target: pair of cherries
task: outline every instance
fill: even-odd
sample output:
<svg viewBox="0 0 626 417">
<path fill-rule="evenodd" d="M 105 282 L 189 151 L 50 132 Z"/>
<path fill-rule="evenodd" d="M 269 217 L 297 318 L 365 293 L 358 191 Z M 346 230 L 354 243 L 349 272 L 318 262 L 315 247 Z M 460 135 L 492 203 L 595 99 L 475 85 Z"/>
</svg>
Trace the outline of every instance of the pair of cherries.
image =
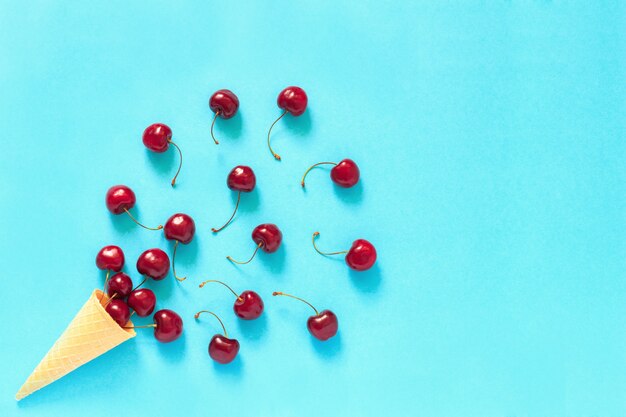
<svg viewBox="0 0 626 417">
<path fill-rule="evenodd" d="M 282 114 L 272 123 L 268 131 L 267 142 L 269 150 L 276 160 L 281 160 L 281 157 L 271 148 L 271 131 L 275 124 L 288 113 L 295 117 L 302 115 L 306 110 L 308 102 L 308 98 L 305 92 L 302 88 L 295 86 L 288 86 L 279 93 L 277 100 L 278 107 L 283 110 Z M 224 119 L 228 119 L 234 116 L 239 107 L 239 101 L 236 95 L 231 91 L 226 89 L 222 89 L 214 93 L 209 100 L 209 105 L 211 109 L 215 114 L 211 127 L 211 135 L 215 143 L 218 144 L 218 142 L 213 134 L 213 127 L 218 116 Z"/>
<path fill-rule="evenodd" d="M 131 316 L 130 309 L 140 317 L 146 317 L 153 313 L 156 303 L 156 297 L 152 291 L 144 288 L 139 289 L 143 282 L 133 289 L 132 279 L 127 274 L 120 272 L 126 261 L 122 249 L 114 245 L 110 245 L 102 248 L 96 256 L 96 264 L 98 268 L 107 271 L 107 276 L 105 280 L 105 290 L 110 298 L 104 305 L 105 310 L 119 326 L 125 328 Z M 176 340 L 182 334 L 183 324 L 179 315 L 170 309 L 163 309 L 156 312 L 153 317 L 153 324 L 142 326 L 133 326 L 133 328 L 154 327 L 154 337 L 159 341 L 165 343 Z M 138 261 L 138 270 L 141 261 L 145 258 L 143 254 Z M 111 271 L 117 272 L 109 280 L 109 275 Z"/>
<path fill-rule="evenodd" d="M 164 226 L 160 225 L 154 228 L 145 226 L 136 220 L 132 215 L 129 210 L 133 208 L 136 203 L 136 197 L 134 192 L 128 186 L 122 185 L 116 185 L 109 188 L 106 194 L 105 201 L 107 207 L 110 212 L 116 215 L 124 213 L 128 214 L 133 221 L 142 227 L 149 230 L 159 230 L 163 229 L 166 239 L 175 242 L 173 252 L 173 271 L 175 278 L 179 281 L 183 281 L 187 277 L 180 277 L 176 274 L 175 261 L 176 253 L 179 243 L 188 244 L 192 241 L 196 230 L 195 223 L 192 217 L 183 213 L 177 213 L 171 216 L 167 221 Z M 162 272 L 165 265 L 164 261 L 167 256 L 163 251 L 165 257 L 159 254 L 155 260 L 156 264 L 154 267 L 159 269 Z M 167 266 L 164 277 L 169 269 L 169 258 L 167 258 Z"/>
<path fill-rule="evenodd" d="M 338 328 L 338 320 L 336 315 L 330 310 L 324 310 L 320 312 L 311 304 L 304 299 L 288 294 L 281 292 L 274 292 L 272 296 L 287 296 L 302 301 L 308 305 L 314 310 L 315 314 L 307 319 L 307 327 L 311 335 L 321 341 L 325 341 L 336 335 Z M 223 330 L 223 335 L 215 334 L 211 339 L 209 343 L 208 350 L 209 356 L 215 361 L 221 364 L 227 364 L 233 361 L 236 357 L 240 348 L 240 344 L 238 340 L 233 338 L 229 338 L 225 327 L 219 316 L 213 312 L 206 310 L 202 310 L 195 314 L 194 318 L 198 319 L 202 313 L 207 313 L 213 315 L 219 322 Z M 261 314 L 264 308 L 263 302 L 260 296 L 253 291 L 248 290 L 243 292 L 239 295 L 226 284 L 220 281 L 214 280 L 209 280 L 199 284 L 202 288 L 206 283 L 213 282 L 219 283 L 227 287 L 237 298 L 233 307 L 236 315 L 245 320 L 252 320 L 258 318 Z"/>
<path fill-rule="evenodd" d="M 231 291 L 236 298 L 232 308 L 239 319 L 248 320 L 254 320 L 260 317 L 264 309 L 264 304 L 262 299 L 259 294 L 251 290 L 247 290 L 238 295 L 230 286 L 221 281 L 215 280 L 207 280 L 198 285 L 201 289 L 208 283 L 219 283 Z M 237 339 L 228 338 L 228 334 L 222 321 L 214 312 L 203 310 L 194 315 L 197 320 L 202 313 L 208 313 L 214 316 L 220 323 L 224 332 L 223 335 L 216 334 L 212 337 L 208 348 L 209 356 L 218 363 L 225 364 L 232 362 L 239 352 L 240 345 Z"/>
</svg>

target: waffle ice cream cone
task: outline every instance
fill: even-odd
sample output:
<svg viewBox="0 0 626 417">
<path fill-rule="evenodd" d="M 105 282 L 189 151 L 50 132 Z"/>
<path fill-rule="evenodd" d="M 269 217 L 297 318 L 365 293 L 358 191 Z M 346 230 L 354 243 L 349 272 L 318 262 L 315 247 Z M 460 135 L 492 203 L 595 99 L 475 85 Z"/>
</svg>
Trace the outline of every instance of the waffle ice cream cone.
<svg viewBox="0 0 626 417">
<path fill-rule="evenodd" d="M 103 293 L 99 290 L 94 290 L 90 297 L 46 355 L 41 361 L 16 394 L 16 400 L 20 400 L 47 385 L 53 382 L 86 363 L 99 356 L 136 335 L 135 331 L 131 329 L 122 329 L 105 310 L 103 306 L 109 298 L 105 295 L 100 302 Z M 132 322 L 128 321 L 128 326 L 132 326 Z"/>
</svg>

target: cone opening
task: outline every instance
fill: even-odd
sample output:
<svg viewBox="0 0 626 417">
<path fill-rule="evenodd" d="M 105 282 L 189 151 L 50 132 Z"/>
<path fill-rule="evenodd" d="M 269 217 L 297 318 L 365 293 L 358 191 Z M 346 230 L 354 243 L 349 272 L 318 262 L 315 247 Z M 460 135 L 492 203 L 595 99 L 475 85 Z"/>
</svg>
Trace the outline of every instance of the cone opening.
<svg viewBox="0 0 626 417">
<path fill-rule="evenodd" d="M 107 312 L 104 308 L 104 306 L 109 299 L 108 295 L 103 293 L 101 290 L 95 289 L 92 294 L 90 301 L 96 304 L 104 317 L 109 320 L 117 326 L 114 326 L 122 332 L 126 333 L 132 336 L 136 336 L 136 332 L 132 329 L 125 329 L 119 326 Z M 127 326 L 133 326 L 132 320 L 128 320 Z"/>
</svg>

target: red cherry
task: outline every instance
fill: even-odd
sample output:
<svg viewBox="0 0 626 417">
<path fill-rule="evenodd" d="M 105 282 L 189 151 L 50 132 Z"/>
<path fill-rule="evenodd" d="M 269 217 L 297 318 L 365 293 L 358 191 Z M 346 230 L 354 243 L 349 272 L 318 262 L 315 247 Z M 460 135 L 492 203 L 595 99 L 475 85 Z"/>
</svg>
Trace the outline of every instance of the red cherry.
<svg viewBox="0 0 626 417">
<path fill-rule="evenodd" d="M 353 186 L 358 182 L 360 177 L 360 173 L 359 169 L 357 165 L 353 160 L 349 159 L 344 159 L 332 169 L 330 174 L 333 182 L 340 186 L 345 188 L 349 188 Z"/>
<path fill-rule="evenodd" d="M 277 101 L 278 107 L 284 110 L 282 114 L 273 122 L 269 129 L 267 139 L 268 148 L 276 160 L 281 160 L 281 157 L 276 153 L 273 150 L 270 143 L 270 138 L 272 129 L 277 122 L 288 113 L 291 113 L 295 117 L 302 115 L 305 111 L 307 106 L 308 100 L 306 93 L 302 88 L 294 86 L 286 88 L 280 92 Z"/>
<path fill-rule="evenodd" d="M 161 123 L 156 123 L 147 127 L 144 131 L 142 139 L 144 144 L 149 150 L 159 153 L 165 152 L 168 148 L 172 137 L 172 131 L 170 127 Z"/>
<path fill-rule="evenodd" d="M 221 319 L 214 313 L 209 311 L 204 310 L 194 314 L 197 320 L 202 313 L 208 313 L 214 315 L 220 323 L 224 332 L 223 336 L 218 334 L 214 335 L 209 344 L 209 348 L 208 349 L 210 357 L 215 361 L 222 364 L 226 364 L 232 362 L 237 355 L 240 347 L 239 342 L 235 339 L 229 339 L 224 325 Z"/>
<path fill-rule="evenodd" d="M 331 310 L 324 310 L 320 313 L 315 307 L 305 300 L 295 296 L 281 292 L 273 292 L 272 296 L 285 296 L 293 298 L 303 302 L 311 307 L 315 311 L 315 315 L 308 318 L 307 323 L 307 328 L 312 335 L 319 340 L 324 341 L 334 336 L 338 330 L 338 322 L 337 317 Z"/>
<path fill-rule="evenodd" d="M 240 318 L 246 320 L 254 320 L 261 316 L 264 309 L 264 304 L 260 296 L 255 292 L 250 290 L 246 290 L 239 295 L 234 304 L 234 313 Z"/>
<path fill-rule="evenodd" d="M 109 297 L 113 297 L 115 293 L 118 299 L 122 299 L 127 297 L 131 293 L 133 286 L 131 278 L 127 274 L 120 272 L 111 277 L 108 283 L 108 287 L 107 293 Z"/>
<path fill-rule="evenodd" d="M 227 180 L 227 186 L 232 190 L 238 192 L 237 200 L 235 208 L 229 220 L 222 226 L 218 228 L 212 228 L 212 232 L 216 233 L 220 231 L 230 224 L 236 213 L 239 205 L 242 192 L 250 192 L 254 190 L 256 183 L 256 178 L 252 169 L 247 166 L 239 165 L 232 169 L 228 175 Z"/>
<path fill-rule="evenodd" d="M 315 250 L 322 255 L 326 256 L 346 254 L 345 261 L 350 268 L 357 271 L 364 271 L 371 268 L 374 264 L 377 258 L 377 254 L 374 246 L 368 241 L 364 239 L 358 239 L 354 241 L 350 249 L 346 251 L 330 252 L 323 252 L 318 249 L 314 240 L 319 236 L 319 232 L 315 232 L 312 239 L 313 245 Z"/>
<path fill-rule="evenodd" d="M 233 117 L 239 108 L 239 101 L 236 95 L 231 91 L 226 89 L 222 89 L 215 92 L 211 97 L 209 101 L 209 105 L 211 109 L 215 114 L 211 127 L 211 135 L 216 145 L 219 144 L 213 133 L 213 129 L 215 121 L 218 116 L 225 120 Z"/>
<path fill-rule="evenodd" d="M 364 239 L 356 239 L 353 243 L 345 258 L 347 265 L 351 268 L 357 271 L 364 271 L 370 269 L 374 264 L 377 258 L 376 248 L 368 241 Z"/>
<path fill-rule="evenodd" d="M 108 209 L 113 214 L 117 215 L 125 212 L 135 223 L 144 228 L 150 230 L 159 230 L 163 228 L 162 224 L 155 228 L 148 227 L 138 222 L 132 215 L 129 210 L 135 205 L 136 199 L 134 192 L 128 187 L 124 185 L 117 185 L 109 188 L 106 194 L 105 202 Z"/>
<path fill-rule="evenodd" d="M 259 317 L 262 313 L 264 309 L 264 304 L 260 296 L 256 292 L 249 290 L 244 291 L 239 295 L 230 287 L 226 284 L 220 281 L 214 280 L 208 280 L 201 283 L 198 287 L 202 288 L 206 283 L 213 282 L 221 284 L 230 290 L 235 295 L 236 299 L 233 308 L 236 315 L 240 318 L 246 320 L 253 320 Z"/>
<path fill-rule="evenodd" d="M 178 241 L 183 244 L 189 244 L 195 235 L 195 222 L 189 215 L 181 213 L 176 213 L 169 218 L 166 223 L 164 228 L 164 232 L 166 239 Z"/>
<path fill-rule="evenodd" d="M 348 188 L 352 187 L 359 181 L 360 175 L 359 169 L 355 162 L 350 159 L 344 159 L 338 163 L 330 162 L 320 162 L 313 165 L 307 169 L 302 178 L 300 186 L 305 187 L 305 179 L 308 173 L 314 168 L 318 166 L 327 164 L 334 165 L 330 172 L 331 180 L 341 187 Z"/>
<path fill-rule="evenodd" d="M 173 311 L 168 309 L 158 310 L 154 315 L 153 320 L 155 324 L 154 337 L 159 341 L 163 343 L 171 342 L 179 338 L 183 331 L 183 322 L 181 317 Z"/>
<path fill-rule="evenodd" d="M 172 262 L 174 276 L 178 281 L 182 281 L 186 279 L 186 277 L 180 277 L 176 275 L 175 261 L 177 248 L 179 243 L 186 244 L 190 243 L 195 234 L 195 222 L 188 214 L 178 213 L 171 216 L 167 221 L 164 228 L 164 233 L 167 240 L 175 240 Z"/>
<path fill-rule="evenodd" d="M 244 262 L 237 261 L 227 255 L 227 259 L 237 264 L 246 264 L 252 261 L 259 249 L 260 249 L 267 253 L 273 253 L 277 251 L 282 241 L 282 233 L 278 227 L 274 224 L 268 224 L 270 223 L 258 225 L 252 232 L 252 240 L 258 245 L 250 258 L 250 259 Z"/>
<path fill-rule="evenodd" d="M 254 173 L 252 169 L 248 166 L 238 165 L 232 169 L 228 175 L 227 180 L 227 185 L 231 190 L 241 192 L 251 192 L 255 188 L 256 182 L 256 178 Z"/>
<path fill-rule="evenodd" d="M 302 88 L 295 86 L 290 86 L 281 91 L 277 99 L 277 103 L 278 107 L 290 113 L 294 116 L 301 116 L 305 111 L 307 106 L 308 100 L 306 93 Z"/>
<path fill-rule="evenodd" d="M 127 302 L 128 306 L 134 310 L 138 316 L 143 317 L 149 316 L 154 310 L 156 303 L 156 297 L 153 291 L 146 288 L 133 290 L 128 297 Z"/>
<path fill-rule="evenodd" d="M 322 341 L 324 341 L 334 336 L 338 330 L 338 321 L 336 316 L 331 310 L 325 310 L 317 315 L 309 317 L 307 321 L 307 327 L 310 333 L 316 338 Z"/>
<path fill-rule="evenodd" d="M 215 361 L 222 364 L 227 364 L 233 361 L 239 352 L 240 345 L 237 339 L 230 339 L 221 335 L 214 335 L 210 342 L 208 350 L 210 357 Z"/>
<path fill-rule="evenodd" d="M 124 301 L 117 299 L 110 299 L 107 304 L 105 308 L 106 312 L 123 328 L 127 323 L 130 318 L 130 313 L 129 309 L 127 305 Z"/>
<path fill-rule="evenodd" d="M 117 185 L 109 188 L 106 194 L 106 203 L 108 210 L 112 213 L 117 215 L 129 210 L 136 204 L 136 197 L 132 189 L 124 185 Z"/>
<path fill-rule="evenodd" d="M 96 264 L 99 269 L 104 270 L 111 270 L 117 272 L 121 270 L 124 265 L 125 261 L 125 257 L 122 249 L 118 246 L 113 245 L 109 245 L 102 248 L 98 253 L 96 257 Z"/>
<path fill-rule="evenodd" d="M 160 153 L 164 152 L 168 149 L 170 144 L 174 146 L 178 150 L 180 161 L 178 169 L 170 184 L 174 186 L 182 166 L 182 153 L 179 147 L 172 140 L 172 131 L 169 126 L 161 123 L 156 123 L 147 127 L 144 131 L 142 139 L 145 146 L 150 150 L 154 152 Z"/>
<path fill-rule="evenodd" d="M 168 255 L 162 250 L 157 248 L 153 248 L 145 251 L 138 258 L 136 266 L 139 273 L 158 281 L 164 279 L 169 272 L 170 262 Z"/>
</svg>

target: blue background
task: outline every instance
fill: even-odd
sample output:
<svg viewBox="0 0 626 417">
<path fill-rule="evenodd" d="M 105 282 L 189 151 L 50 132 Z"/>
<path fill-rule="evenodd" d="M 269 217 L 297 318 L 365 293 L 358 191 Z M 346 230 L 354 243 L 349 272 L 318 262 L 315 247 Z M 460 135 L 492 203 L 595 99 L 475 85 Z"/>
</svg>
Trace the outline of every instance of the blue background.
<svg viewBox="0 0 626 417">
<path fill-rule="evenodd" d="M 0 8 L 0 186 L 0 248 L 2 337 L 0 347 L 0 415 L 19 416 L 95 416 L 121 412 L 138 415 L 223 415 L 227 413 L 284 416 L 360 415 L 501 416 L 618 416 L 626 412 L 626 267 L 625 58 L 624 3 L 615 1 L 397 2 L 375 0 L 343 3 L 327 1 L 221 2 L 2 2 Z M 103 203 L 107 187 L 121 182 L 133 187 L 138 201 L 134 212 L 148 224 L 161 223 L 178 210 L 195 217 L 197 238 L 179 251 L 178 268 L 190 278 L 179 286 L 172 278 L 148 285 L 157 292 L 159 307 L 176 309 L 185 319 L 184 337 L 168 346 L 156 343 L 149 330 L 18 404 L 12 396 L 105 274 L 94 268 L 95 253 L 106 243 L 124 247 L 128 271 L 136 280 L 135 258 L 148 247 L 172 248 L 160 233 L 142 230 L 123 217 L 110 216 Z M 320 247 L 339 251 L 361 236 L 375 243 L 380 259 L 373 271 L 352 274 L 341 259 L 327 259 L 314 253 L 309 240 L 314 230 L 321 231 Z M 207 356 L 207 343 L 219 325 L 209 317 L 196 324 L 192 313 L 206 307 L 218 312 L 241 345 L 240 360 L 229 366 L 216 366 Z M 293 300 L 271 298 L 272 290 L 291 292 L 339 315 L 340 335 L 326 344 L 313 341 L 304 326 L 311 310 Z M 272 142 L 284 161 L 274 162 L 265 145 L 266 130 L 278 114 L 277 93 L 287 85 L 301 85 L 309 94 L 309 108 L 301 118 L 287 117 L 276 125 Z M 196 288 L 203 279 L 223 279 L 239 291 L 255 288 L 266 300 L 266 314 L 257 322 L 239 322 L 231 312 L 233 298 L 220 286 Z M 227 253 L 244 259 L 254 247 L 249 232 L 260 222 L 276 222 L 284 232 L 284 248 L 238 269 L 225 260 Z M 258 176 L 257 191 L 244 197 L 237 220 L 217 237 L 209 231 L 227 218 L 237 197 L 224 185 L 228 171 L 237 164 L 250 164 Z M 168 185 L 179 161 L 174 149 L 162 155 L 149 154 L 140 141 L 144 127 L 159 120 L 170 125 L 186 159 L 175 190 Z M 314 161 L 354 158 L 363 172 L 360 185 L 348 191 L 334 187 L 325 168 L 311 172 L 306 192 L 299 187 L 300 175 Z M 233 120 L 217 122 L 218 148 L 210 141 L 208 97 L 217 89 L 230 88 L 241 98 L 240 112 Z"/>
</svg>

